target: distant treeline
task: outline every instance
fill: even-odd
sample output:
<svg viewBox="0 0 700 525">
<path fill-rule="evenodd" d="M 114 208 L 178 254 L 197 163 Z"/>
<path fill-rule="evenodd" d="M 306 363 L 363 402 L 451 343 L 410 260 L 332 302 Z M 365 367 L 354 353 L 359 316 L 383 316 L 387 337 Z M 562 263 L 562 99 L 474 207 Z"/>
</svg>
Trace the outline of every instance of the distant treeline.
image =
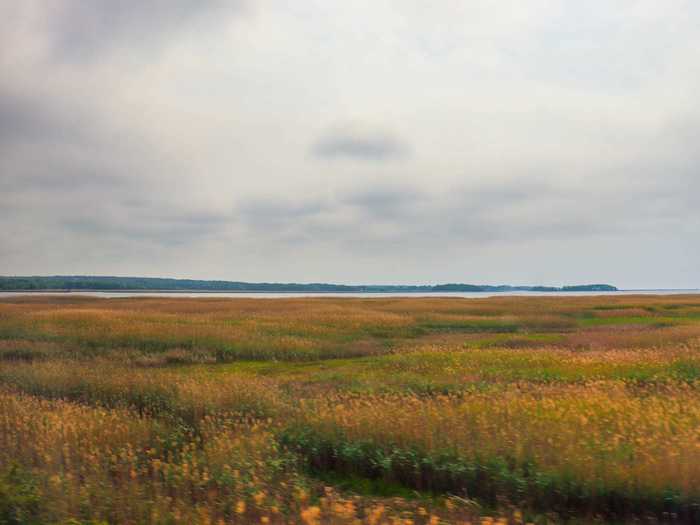
<svg viewBox="0 0 700 525">
<path fill-rule="evenodd" d="M 318 283 L 303 284 L 297 283 L 251 283 L 243 282 L 134 277 L 94 276 L 9 276 L 0 278 L 0 290 L 9 291 L 54 290 L 98 290 L 111 291 L 144 290 L 235 292 L 356 292 L 378 293 L 411 292 L 498 292 L 521 291 L 552 292 L 571 291 L 617 291 L 616 287 L 606 284 L 593 284 L 557 287 L 545 286 L 527 286 L 455 284 L 423 285 L 349 285 Z"/>
</svg>

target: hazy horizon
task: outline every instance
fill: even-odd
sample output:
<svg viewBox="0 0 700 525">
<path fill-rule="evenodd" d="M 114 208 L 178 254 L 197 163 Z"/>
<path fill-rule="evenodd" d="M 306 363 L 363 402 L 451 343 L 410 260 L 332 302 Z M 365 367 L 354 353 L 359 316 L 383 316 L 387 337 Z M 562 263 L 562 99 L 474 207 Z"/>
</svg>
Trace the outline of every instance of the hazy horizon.
<svg viewBox="0 0 700 525">
<path fill-rule="evenodd" d="M 560 0 L 443 2 L 438 5 L 409 1 L 310 2 L 291 6 L 275 0 L 135 1 L 28 0 L 0 5 L 0 275 L 111 275 L 261 282 L 317 282 L 347 284 L 400 284 L 451 283 L 537 285 L 608 283 L 623 289 L 697 289 L 700 285 L 700 150 L 696 144 L 700 133 L 700 4 L 691 1 L 581 2 Z"/>
</svg>

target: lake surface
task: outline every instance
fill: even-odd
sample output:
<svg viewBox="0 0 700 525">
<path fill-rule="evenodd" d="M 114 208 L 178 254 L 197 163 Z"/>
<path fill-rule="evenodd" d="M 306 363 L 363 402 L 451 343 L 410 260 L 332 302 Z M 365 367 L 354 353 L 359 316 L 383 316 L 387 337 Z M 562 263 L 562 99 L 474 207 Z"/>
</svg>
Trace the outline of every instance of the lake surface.
<svg viewBox="0 0 700 525">
<path fill-rule="evenodd" d="M 7 297 L 14 297 L 24 295 L 75 296 L 85 296 L 107 298 L 134 297 L 203 298 L 271 298 L 332 297 L 362 298 L 413 297 L 437 297 L 482 298 L 501 296 L 528 296 L 537 297 L 560 296 L 588 296 L 659 295 L 700 294 L 700 289 L 676 290 L 663 289 L 659 290 L 624 290 L 613 292 L 594 291 L 590 292 L 529 292 L 523 291 L 501 292 L 454 292 L 368 293 L 308 292 L 205 292 L 183 291 L 92 291 L 88 290 L 70 291 L 0 292 L 0 299 Z"/>
</svg>

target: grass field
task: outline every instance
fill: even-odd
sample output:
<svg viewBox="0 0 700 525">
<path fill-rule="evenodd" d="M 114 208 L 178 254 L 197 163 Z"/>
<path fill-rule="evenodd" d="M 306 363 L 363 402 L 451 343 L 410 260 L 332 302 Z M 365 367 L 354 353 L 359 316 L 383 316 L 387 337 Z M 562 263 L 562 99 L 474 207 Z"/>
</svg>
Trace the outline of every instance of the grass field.
<svg viewBox="0 0 700 525">
<path fill-rule="evenodd" d="M 27 296 L 0 299 L 0 522 L 37 524 L 170 523 L 436 524 L 441 523 L 700 523 L 700 296 L 619 296 L 592 297 L 398 298 L 233 299 L 117 298 Z"/>
</svg>

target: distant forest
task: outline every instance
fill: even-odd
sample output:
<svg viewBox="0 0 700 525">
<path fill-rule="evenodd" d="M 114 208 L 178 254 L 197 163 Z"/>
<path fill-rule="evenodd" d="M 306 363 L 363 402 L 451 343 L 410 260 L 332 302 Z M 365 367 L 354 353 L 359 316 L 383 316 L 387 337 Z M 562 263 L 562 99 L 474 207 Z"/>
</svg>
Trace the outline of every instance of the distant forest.
<svg viewBox="0 0 700 525">
<path fill-rule="evenodd" d="M 255 283 L 228 281 L 133 277 L 96 276 L 9 276 L 0 278 L 0 291 L 75 290 L 124 291 L 197 291 L 220 292 L 349 292 L 381 293 L 440 292 L 490 292 L 533 291 L 540 292 L 617 291 L 617 287 L 607 284 L 590 284 L 558 287 L 546 286 L 477 285 L 469 284 L 409 285 L 349 285 L 318 283 L 301 284 L 297 283 Z"/>
</svg>

